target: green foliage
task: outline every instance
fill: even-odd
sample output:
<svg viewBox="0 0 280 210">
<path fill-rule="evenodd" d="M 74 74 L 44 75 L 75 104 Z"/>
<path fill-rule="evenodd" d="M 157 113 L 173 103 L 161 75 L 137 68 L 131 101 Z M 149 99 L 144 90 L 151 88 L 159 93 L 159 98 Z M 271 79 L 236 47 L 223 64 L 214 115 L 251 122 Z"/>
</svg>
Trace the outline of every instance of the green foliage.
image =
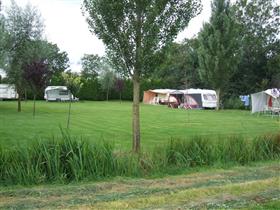
<svg viewBox="0 0 280 210">
<path fill-rule="evenodd" d="M 101 85 L 99 82 L 98 78 L 90 78 L 86 79 L 82 77 L 82 81 L 83 85 L 80 90 L 78 94 L 79 99 L 82 100 L 93 100 L 95 101 L 104 100 L 105 98 L 104 92 L 102 90 Z"/>
<path fill-rule="evenodd" d="M 157 64 L 155 67 L 155 71 L 151 77 L 155 78 L 159 80 L 163 80 L 169 84 L 168 88 L 180 89 L 193 88 L 197 88 L 195 87 L 201 88 L 204 86 L 202 82 L 199 77 L 198 66 L 198 54 L 197 56 L 198 40 L 196 39 L 192 39 L 186 40 L 181 44 L 173 43 L 161 50 L 158 54 Z"/>
<path fill-rule="evenodd" d="M 279 58 L 280 48 L 279 34 L 280 26 L 280 12 L 279 3 L 275 0 L 268 1 L 262 0 L 254 0 L 250 1 L 238 0 L 235 6 L 235 15 L 241 25 L 242 28 L 240 32 L 240 41 L 242 44 L 242 51 L 244 52 L 239 65 L 238 70 L 231 79 L 232 86 L 229 91 L 238 94 L 247 94 L 274 87 L 279 87 L 280 75 L 280 67 L 279 69 L 280 62 Z"/>
<path fill-rule="evenodd" d="M 237 68 L 240 58 L 240 48 L 239 44 L 240 42 L 238 34 L 239 34 L 239 25 L 236 20 L 233 14 L 233 10 L 229 0 L 214 0 L 212 4 L 212 14 L 209 23 L 204 24 L 202 31 L 199 34 L 199 47 L 198 51 L 199 59 L 199 65 L 200 75 L 203 80 L 207 82 L 208 86 L 215 89 L 217 93 L 218 100 L 217 105 L 218 103 L 217 109 L 219 109 L 220 98 L 228 87 L 228 84 L 230 79 Z"/>
<path fill-rule="evenodd" d="M 239 97 L 236 97 L 232 96 L 230 97 L 225 99 L 223 104 L 223 108 L 228 109 L 243 109 L 245 108 L 243 103 L 242 102 Z"/>
<path fill-rule="evenodd" d="M 81 77 L 74 73 L 68 72 L 64 72 L 63 71 L 62 76 L 65 82 L 65 84 L 70 92 L 72 93 L 74 97 L 76 97 L 79 91 L 83 84 L 82 85 Z"/>
<path fill-rule="evenodd" d="M 69 72 L 64 73 L 63 71 L 62 76 L 65 82 L 65 86 L 66 85 L 69 92 L 69 102 L 68 117 L 67 124 L 67 128 L 68 130 L 70 125 L 71 107 L 72 101 L 77 95 L 81 88 L 83 84 L 80 76 L 77 74 Z M 72 96 L 73 94 L 73 98 Z"/>
<path fill-rule="evenodd" d="M 141 1 L 136 0 L 132 1 L 122 1 L 106 0 L 102 1 L 92 0 L 83 0 L 83 9 L 89 25 L 91 29 L 105 44 L 115 64 L 124 74 L 132 76 L 136 72 L 138 76 L 143 75 L 150 70 L 151 59 L 156 51 L 177 36 L 178 32 L 182 30 L 187 26 L 190 19 L 199 13 L 201 8 L 200 1 L 178 1 L 172 0 L 158 1 L 160 0 L 152 1 L 147 0 Z"/>
<path fill-rule="evenodd" d="M 4 61 L 6 57 L 7 53 L 8 41 L 8 36 L 7 32 L 5 28 L 5 22 L 4 15 L 3 17 L 1 13 L 0 13 L 0 68 L 4 66 Z M 0 12 L 1 12 L 1 8 L 0 7 Z"/>
<path fill-rule="evenodd" d="M 30 58 L 28 53 L 30 48 L 31 42 L 37 40 L 41 40 L 44 28 L 43 22 L 39 13 L 37 9 L 28 5 L 24 8 L 22 8 L 15 3 L 15 1 L 12 1 L 11 7 L 7 10 L 5 20 L 5 27 L 7 31 L 9 39 L 8 57 L 7 61 L 5 68 L 9 82 L 15 85 L 16 90 L 19 96 L 18 99 L 18 111 L 21 111 L 20 101 L 22 97 L 27 86 L 27 82 L 23 79 L 23 66 L 26 64 L 27 58 Z"/>
<path fill-rule="evenodd" d="M 86 78 L 89 78 L 93 77 L 93 78 L 97 77 L 100 72 L 101 59 L 98 55 L 86 54 L 81 58 L 82 68 L 82 76 Z"/>
<path fill-rule="evenodd" d="M 178 170 L 201 166 L 210 166 L 216 164 L 228 165 L 228 163 L 245 165 L 253 161 L 276 160 L 280 159 L 280 135 L 265 136 L 252 140 L 247 140 L 241 137 L 229 137 L 224 139 L 212 140 L 206 137 L 195 137 L 189 140 L 173 140 L 167 145 L 158 147 L 151 153 L 144 153 L 136 155 L 120 151 L 116 152 L 111 144 L 105 142 L 101 143 L 93 143 L 80 139 L 71 137 L 69 134 L 62 132 L 62 136 L 59 140 L 53 138 L 46 141 L 35 141 L 26 148 L 20 147 L 5 149 L 0 146 L 0 182 L 2 185 L 21 184 L 37 184 L 53 182 L 59 182 L 63 183 L 72 181 L 89 180 L 96 180 L 111 177 L 120 176 L 139 177 L 161 173 L 165 173 L 171 170 Z"/>
</svg>

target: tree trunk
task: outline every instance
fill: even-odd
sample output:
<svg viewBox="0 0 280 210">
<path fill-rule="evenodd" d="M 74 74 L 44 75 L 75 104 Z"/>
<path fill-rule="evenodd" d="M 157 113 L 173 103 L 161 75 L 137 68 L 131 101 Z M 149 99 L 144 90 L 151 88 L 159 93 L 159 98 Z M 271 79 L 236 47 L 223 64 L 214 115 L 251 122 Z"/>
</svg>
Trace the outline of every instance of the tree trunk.
<svg viewBox="0 0 280 210">
<path fill-rule="evenodd" d="M 140 151 L 140 124 L 139 109 L 140 83 L 139 78 L 133 78 L 133 117 L 132 121 L 133 127 L 133 151 L 137 153 Z"/>
<path fill-rule="evenodd" d="M 17 111 L 20 112 L 21 112 L 21 93 L 18 93 L 18 106 Z"/>
<path fill-rule="evenodd" d="M 217 98 L 217 103 L 216 110 L 220 110 L 220 89 L 218 89 L 216 90 Z"/>
<path fill-rule="evenodd" d="M 120 103 L 122 102 L 122 93 L 120 91 L 119 95 Z"/>
<path fill-rule="evenodd" d="M 139 111 L 140 93 L 140 78 L 142 66 L 142 57 L 143 59 L 142 50 L 142 25 L 143 27 L 142 20 L 142 14 L 141 3 L 140 1 L 136 1 L 136 12 L 137 16 L 136 33 L 135 39 L 136 43 L 136 60 L 134 68 L 133 81 L 133 133 L 133 148 L 132 148 L 135 153 L 139 153 L 140 151 L 140 115 Z"/>
<path fill-rule="evenodd" d="M 25 94 L 24 92 L 25 98 L 26 103 L 27 101 L 27 90 L 25 88 Z"/>
<path fill-rule="evenodd" d="M 36 95 L 34 93 L 33 100 L 33 119 L 35 116 L 35 107 L 36 99 Z"/>
<path fill-rule="evenodd" d="M 109 95 L 109 84 L 107 87 L 107 90 L 106 97 L 108 103 Z"/>
<path fill-rule="evenodd" d="M 71 109 L 72 100 L 70 97 L 69 104 L 68 117 L 67 124 L 67 128 L 68 130 L 70 125 L 70 121 Z"/>
</svg>

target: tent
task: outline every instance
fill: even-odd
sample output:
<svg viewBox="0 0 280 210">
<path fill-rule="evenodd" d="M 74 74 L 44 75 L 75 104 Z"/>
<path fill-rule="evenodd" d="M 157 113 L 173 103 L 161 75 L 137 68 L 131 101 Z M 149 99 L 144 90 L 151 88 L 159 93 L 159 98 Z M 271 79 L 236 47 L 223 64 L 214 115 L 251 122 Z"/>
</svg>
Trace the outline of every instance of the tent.
<svg viewBox="0 0 280 210">
<path fill-rule="evenodd" d="M 153 90 L 144 91 L 143 99 L 143 103 L 148 104 L 167 104 L 169 100 L 173 100 L 173 97 L 170 98 L 170 93 L 177 91 L 173 89 L 155 89 Z"/>
<path fill-rule="evenodd" d="M 280 110 L 280 89 L 279 89 L 273 88 L 275 89 L 270 89 L 263 91 L 257 93 L 251 94 L 252 104 L 252 113 L 261 112 L 271 111 L 274 112 L 279 112 Z"/>
<path fill-rule="evenodd" d="M 47 101 L 70 101 L 68 100 L 73 99 L 73 95 L 68 90 L 66 86 L 48 86 L 45 90 L 44 99 Z"/>
<path fill-rule="evenodd" d="M 15 85 L 7 84 L 0 84 L 0 99 L 17 99 L 18 97 L 18 95 L 15 88 Z"/>
</svg>

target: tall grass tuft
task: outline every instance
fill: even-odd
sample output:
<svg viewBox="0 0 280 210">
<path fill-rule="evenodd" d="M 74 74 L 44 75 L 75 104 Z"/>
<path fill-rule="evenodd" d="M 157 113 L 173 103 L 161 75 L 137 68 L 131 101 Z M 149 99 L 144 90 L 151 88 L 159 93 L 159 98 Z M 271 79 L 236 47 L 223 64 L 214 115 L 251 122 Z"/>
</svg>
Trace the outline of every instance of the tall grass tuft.
<svg viewBox="0 0 280 210">
<path fill-rule="evenodd" d="M 226 164 L 230 163 L 243 165 L 253 161 L 280 160 L 280 134 L 264 136 L 249 140 L 239 136 L 215 139 L 210 139 L 207 137 L 197 137 L 187 140 L 173 139 L 166 145 L 160 147 L 156 147 L 154 151 L 138 154 L 129 153 L 115 150 L 112 144 L 107 142 L 95 143 L 91 143 L 81 138 L 73 137 L 66 133 L 62 133 L 62 137 L 58 139 L 54 137 L 46 140 L 36 141 L 24 148 L 18 147 L 10 149 L 0 147 L 0 185 L 25 184 L 25 185 L 56 182 L 65 183 L 73 181 L 88 180 L 95 180 L 118 176 L 141 177 L 160 173 L 163 174 L 175 170 L 186 169 L 190 167 L 203 166 L 210 166 L 216 164 Z"/>
</svg>

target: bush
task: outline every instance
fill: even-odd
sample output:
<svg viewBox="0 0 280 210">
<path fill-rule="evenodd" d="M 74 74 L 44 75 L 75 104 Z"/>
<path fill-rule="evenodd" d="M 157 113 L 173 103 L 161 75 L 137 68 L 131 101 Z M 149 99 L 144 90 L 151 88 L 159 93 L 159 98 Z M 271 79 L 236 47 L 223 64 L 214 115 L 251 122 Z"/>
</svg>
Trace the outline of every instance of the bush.
<svg viewBox="0 0 280 210">
<path fill-rule="evenodd" d="M 225 98 L 223 105 L 225 109 L 245 109 L 245 107 L 243 103 L 240 99 L 239 97 L 231 97 L 226 99 Z"/>
</svg>

